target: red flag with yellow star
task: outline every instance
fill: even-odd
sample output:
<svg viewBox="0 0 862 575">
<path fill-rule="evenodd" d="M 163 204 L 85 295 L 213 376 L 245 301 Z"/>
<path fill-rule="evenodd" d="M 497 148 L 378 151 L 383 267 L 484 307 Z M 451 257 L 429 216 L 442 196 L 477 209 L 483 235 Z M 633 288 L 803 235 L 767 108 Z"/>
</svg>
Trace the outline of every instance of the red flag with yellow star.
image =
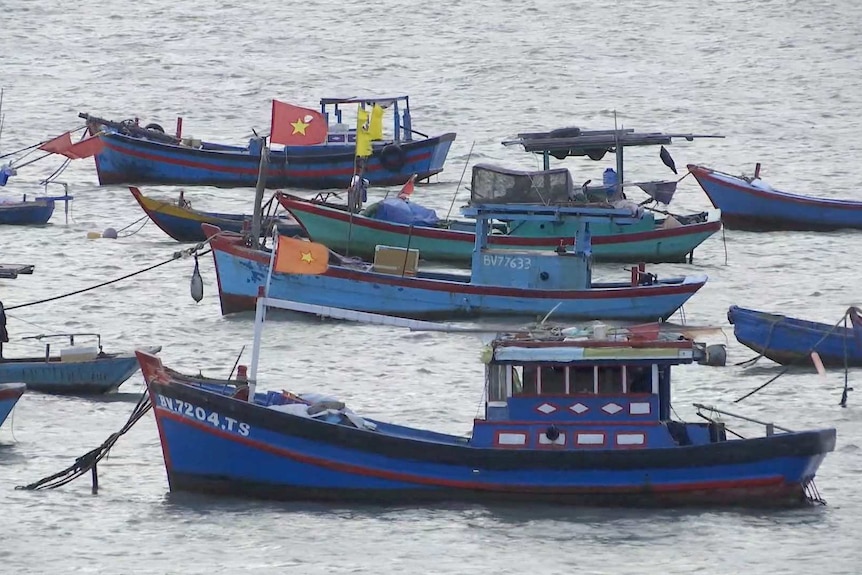
<svg viewBox="0 0 862 575">
<path fill-rule="evenodd" d="M 325 273 L 328 268 L 329 250 L 325 245 L 317 243 L 279 235 L 276 250 L 273 271 L 283 273 L 310 275 L 317 275 Z"/>
<path fill-rule="evenodd" d="M 328 127 L 324 115 L 320 112 L 312 109 L 296 106 L 276 100 L 272 100 L 272 114 L 270 140 L 271 144 L 298 145 L 311 145 L 324 143 L 327 139 Z"/>
</svg>

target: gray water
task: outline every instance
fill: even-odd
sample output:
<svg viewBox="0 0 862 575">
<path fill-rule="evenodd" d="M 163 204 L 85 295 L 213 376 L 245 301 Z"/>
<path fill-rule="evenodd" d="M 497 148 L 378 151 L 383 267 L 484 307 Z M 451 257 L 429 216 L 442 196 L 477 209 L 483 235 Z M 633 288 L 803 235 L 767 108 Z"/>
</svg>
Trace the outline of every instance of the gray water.
<svg viewBox="0 0 862 575">
<path fill-rule="evenodd" d="M 2 151 L 11 151 L 80 125 L 76 113 L 157 121 L 169 129 L 182 115 L 185 135 L 241 143 L 255 130 L 268 130 L 270 98 L 312 106 L 323 96 L 410 93 L 415 128 L 427 133 L 458 131 L 446 168 L 434 184 L 417 188 L 415 199 L 445 215 L 457 189 L 456 209 L 469 194 L 459 181 L 466 162 L 493 161 L 512 167 L 535 168 L 536 159 L 499 143 L 517 132 L 573 125 L 600 130 L 619 124 L 639 129 L 724 134 L 726 138 L 670 146 L 678 167 L 693 161 L 735 173 L 751 173 L 760 160 L 764 178 L 778 189 L 857 200 L 862 98 L 861 4 L 853 0 L 795 1 L 639 0 L 583 3 L 490 1 L 419 3 L 404 0 L 190 3 L 153 0 L 71 3 L 54 0 L 1 0 L 0 85 L 5 88 Z M 121 439 L 100 469 L 101 490 L 95 497 L 86 478 L 51 493 L 13 489 L 59 470 L 121 428 L 143 387 L 137 374 L 110 400 L 74 399 L 27 394 L 0 432 L 0 573 L 812 573 L 858 573 L 859 549 L 860 396 L 852 393 L 846 410 L 838 406 L 844 373 L 832 369 L 823 380 L 811 369 L 794 370 L 739 405 L 732 401 L 782 370 L 764 359 L 749 370 L 733 365 L 754 355 L 734 341 L 724 315 L 731 303 L 832 323 L 859 301 L 858 232 L 756 234 L 731 231 L 712 237 L 696 252 L 694 265 L 653 265 L 657 274 L 708 273 L 710 283 L 684 307 L 688 323 L 724 326 L 730 360 L 725 368 L 679 368 L 674 407 L 681 418 L 695 418 L 692 402 L 711 403 L 795 428 L 837 426 L 838 446 L 821 467 L 817 484 L 828 506 L 789 511 L 645 511 L 443 505 L 417 508 L 375 508 L 229 501 L 169 494 L 154 422 L 148 415 Z M 388 328 L 280 316 L 267 325 L 260 377 L 264 388 L 330 392 L 364 415 L 456 433 L 466 432 L 482 404 L 481 342 L 473 336 L 411 333 Z M 252 316 L 220 317 L 212 261 L 201 259 L 206 295 L 197 305 L 188 294 L 193 261 L 186 258 L 97 291 L 9 312 L 10 354 L 41 353 L 42 347 L 17 337 L 50 332 L 99 331 L 109 352 L 157 343 L 167 364 L 182 370 L 225 376 L 252 335 Z M 125 188 L 97 188 L 92 160 L 74 162 L 61 176 L 75 196 L 68 225 L 60 208 L 47 228 L 0 229 L 1 261 L 37 264 L 35 275 L 0 281 L 3 302 L 10 307 L 82 288 L 167 260 L 178 246 L 152 225 L 131 225 L 117 241 L 86 239 L 87 232 L 128 226 L 143 215 Z M 204 188 L 185 194 L 200 209 L 249 212 L 252 192 Z M 627 154 L 628 175 L 640 179 L 672 177 L 652 150 Z M 53 158 L 26 168 L 1 193 L 38 192 L 31 184 L 58 166 Z M 710 204 L 691 177 L 684 179 L 673 205 L 677 211 L 706 209 Z M 577 181 L 598 180 L 609 161 L 568 160 Z M 602 277 L 628 277 L 621 264 L 598 267 Z M 176 188 L 144 190 L 175 197 Z"/>
</svg>

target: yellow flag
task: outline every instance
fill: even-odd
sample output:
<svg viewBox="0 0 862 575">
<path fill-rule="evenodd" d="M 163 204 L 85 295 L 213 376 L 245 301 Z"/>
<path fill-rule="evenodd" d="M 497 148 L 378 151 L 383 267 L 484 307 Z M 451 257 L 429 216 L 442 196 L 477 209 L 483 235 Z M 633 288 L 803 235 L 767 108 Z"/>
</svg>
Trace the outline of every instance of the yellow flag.
<svg viewBox="0 0 862 575">
<path fill-rule="evenodd" d="M 385 109 L 378 104 L 374 104 L 371 111 L 371 115 L 369 131 L 372 140 L 383 140 L 383 117 Z"/>
<path fill-rule="evenodd" d="M 369 130 L 369 115 L 367 111 L 360 107 L 357 112 L 356 147 L 356 156 L 361 157 L 368 157 L 372 155 L 373 150 L 371 141 L 372 139 Z"/>
</svg>

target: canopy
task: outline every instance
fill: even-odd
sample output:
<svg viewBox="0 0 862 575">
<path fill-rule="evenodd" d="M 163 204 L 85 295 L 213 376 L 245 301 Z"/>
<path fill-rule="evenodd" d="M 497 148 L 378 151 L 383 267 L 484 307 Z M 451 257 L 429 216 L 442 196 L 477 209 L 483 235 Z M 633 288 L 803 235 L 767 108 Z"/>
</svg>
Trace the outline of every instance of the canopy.
<svg viewBox="0 0 862 575">
<path fill-rule="evenodd" d="M 471 204 L 514 203 L 546 205 L 570 201 L 573 194 L 573 184 L 571 174 L 567 168 L 537 171 L 524 171 L 508 169 L 486 164 L 477 164 L 472 168 Z"/>
</svg>

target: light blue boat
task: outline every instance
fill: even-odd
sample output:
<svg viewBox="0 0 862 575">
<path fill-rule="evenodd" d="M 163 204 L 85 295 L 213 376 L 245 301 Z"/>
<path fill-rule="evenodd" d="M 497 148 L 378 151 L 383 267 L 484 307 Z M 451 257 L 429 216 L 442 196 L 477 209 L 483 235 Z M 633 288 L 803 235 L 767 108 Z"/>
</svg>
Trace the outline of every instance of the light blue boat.
<svg viewBox="0 0 862 575">
<path fill-rule="evenodd" d="M 5 383 L 0 385 L 0 427 L 2 425 L 11 412 L 26 389 L 25 383 Z"/>
<path fill-rule="evenodd" d="M 102 349 L 100 337 L 96 334 L 57 334 L 49 336 L 37 336 L 25 339 L 44 339 L 50 337 L 70 338 L 70 347 L 59 349 L 59 354 L 52 356 L 50 343 L 46 345 L 45 355 L 41 357 L 14 358 L 0 357 L 0 384 L 23 382 L 29 390 L 46 393 L 68 395 L 89 395 L 110 393 L 115 391 L 139 369 L 135 353 L 105 353 Z M 74 336 L 91 335 L 98 337 L 98 345 L 93 347 L 75 345 Z M 160 352 L 161 346 L 148 348 L 154 353 Z"/>
<path fill-rule="evenodd" d="M 589 231 L 589 221 L 604 221 L 613 216 L 619 222 L 637 220 L 628 210 L 590 207 L 490 205 L 465 207 L 464 214 L 476 220 L 476 238 L 470 274 L 417 271 L 410 262 L 418 261 L 418 253 L 379 245 L 375 263 L 369 264 L 332 255 L 328 270 L 320 275 L 273 273 L 269 287 L 270 297 L 303 303 L 412 318 L 435 317 L 456 319 L 479 316 L 515 316 L 542 317 L 551 312 L 554 318 L 653 321 L 667 319 L 706 283 L 706 275 L 662 279 L 635 268 L 630 282 L 596 283 L 592 282 Z M 223 314 L 254 309 L 255 299 L 266 280 L 271 258 L 269 252 L 246 247 L 242 236 L 220 233 L 218 228 L 205 225 L 214 255 Z M 563 217 L 582 219 L 573 252 L 562 248 L 557 252 L 498 249 L 487 246 L 491 219 L 514 219 L 555 221 Z"/>
</svg>

